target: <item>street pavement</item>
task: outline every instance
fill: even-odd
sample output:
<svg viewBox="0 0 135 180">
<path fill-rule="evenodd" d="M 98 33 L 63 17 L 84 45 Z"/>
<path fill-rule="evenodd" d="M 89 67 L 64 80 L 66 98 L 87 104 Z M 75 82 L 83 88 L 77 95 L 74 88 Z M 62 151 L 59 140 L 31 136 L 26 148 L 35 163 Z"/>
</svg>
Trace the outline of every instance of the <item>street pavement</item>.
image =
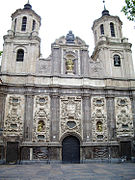
<svg viewBox="0 0 135 180">
<path fill-rule="evenodd" d="M 45 164 L 15 165 L 0 165 L 0 180 L 135 180 L 135 163 L 121 163 L 117 164 L 111 163 L 91 163 L 87 164 Z"/>
</svg>

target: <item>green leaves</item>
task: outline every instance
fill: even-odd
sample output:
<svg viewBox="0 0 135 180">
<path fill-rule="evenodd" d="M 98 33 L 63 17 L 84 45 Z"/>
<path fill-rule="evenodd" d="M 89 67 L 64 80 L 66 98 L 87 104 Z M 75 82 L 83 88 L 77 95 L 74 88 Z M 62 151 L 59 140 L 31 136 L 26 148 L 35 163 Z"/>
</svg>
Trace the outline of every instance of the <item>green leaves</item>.
<svg viewBox="0 0 135 180">
<path fill-rule="evenodd" d="M 2 56 L 3 51 L 0 51 L 0 56 Z"/>
<path fill-rule="evenodd" d="M 130 21 L 134 21 L 135 19 L 135 0 L 125 0 L 126 5 L 123 7 L 121 11 L 124 12 L 124 13 Z"/>
</svg>

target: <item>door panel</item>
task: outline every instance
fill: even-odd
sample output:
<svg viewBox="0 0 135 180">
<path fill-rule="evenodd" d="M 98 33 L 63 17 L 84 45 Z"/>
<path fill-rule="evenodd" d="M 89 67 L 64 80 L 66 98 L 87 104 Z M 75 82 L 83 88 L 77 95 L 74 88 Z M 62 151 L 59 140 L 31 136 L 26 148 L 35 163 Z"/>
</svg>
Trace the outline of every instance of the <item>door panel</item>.
<svg viewBox="0 0 135 180">
<path fill-rule="evenodd" d="M 120 145 L 121 149 L 120 147 L 121 151 L 121 157 L 122 157 L 126 156 L 127 160 L 130 160 L 131 158 L 131 142 L 129 141 L 125 142 L 121 142 Z"/>
<path fill-rule="evenodd" d="M 72 136 L 70 136 L 66 137 L 63 141 L 62 146 L 62 157 L 63 163 L 79 163 L 80 161 L 80 143 L 78 139 L 76 137 Z"/>
<path fill-rule="evenodd" d="M 6 158 L 6 162 L 10 164 L 11 163 L 12 164 L 16 164 L 18 160 L 18 142 L 7 142 Z"/>
</svg>

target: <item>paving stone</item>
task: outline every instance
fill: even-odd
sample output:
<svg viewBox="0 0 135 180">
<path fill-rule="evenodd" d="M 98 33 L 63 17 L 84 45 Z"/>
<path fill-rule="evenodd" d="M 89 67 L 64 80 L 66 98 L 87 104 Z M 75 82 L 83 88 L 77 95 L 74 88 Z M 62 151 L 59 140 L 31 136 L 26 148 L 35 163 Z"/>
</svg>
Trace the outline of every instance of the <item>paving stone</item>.
<svg viewBox="0 0 135 180">
<path fill-rule="evenodd" d="M 54 164 L 52 165 L 48 164 L 28 165 L 0 165 L 0 180 L 101 180 L 135 180 L 135 163 L 116 164 L 100 163 L 101 164 L 96 163 L 94 163 L 89 164 Z"/>
</svg>

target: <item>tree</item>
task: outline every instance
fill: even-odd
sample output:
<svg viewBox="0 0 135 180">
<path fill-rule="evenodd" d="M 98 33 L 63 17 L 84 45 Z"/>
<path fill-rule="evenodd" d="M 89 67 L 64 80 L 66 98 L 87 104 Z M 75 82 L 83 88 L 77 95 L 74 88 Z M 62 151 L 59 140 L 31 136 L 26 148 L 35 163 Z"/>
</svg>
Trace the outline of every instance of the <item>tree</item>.
<svg viewBox="0 0 135 180">
<path fill-rule="evenodd" d="M 122 8 L 122 12 L 124 12 L 124 13 L 127 17 L 129 20 L 134 21 L 135 19 L 135 0 L 125 0 L 126 5 Z"/>
<path fill-rule="evenodd" d="M 2 56 L 3 51 L 0 51 L 0 56 Z"/>
</svg>

